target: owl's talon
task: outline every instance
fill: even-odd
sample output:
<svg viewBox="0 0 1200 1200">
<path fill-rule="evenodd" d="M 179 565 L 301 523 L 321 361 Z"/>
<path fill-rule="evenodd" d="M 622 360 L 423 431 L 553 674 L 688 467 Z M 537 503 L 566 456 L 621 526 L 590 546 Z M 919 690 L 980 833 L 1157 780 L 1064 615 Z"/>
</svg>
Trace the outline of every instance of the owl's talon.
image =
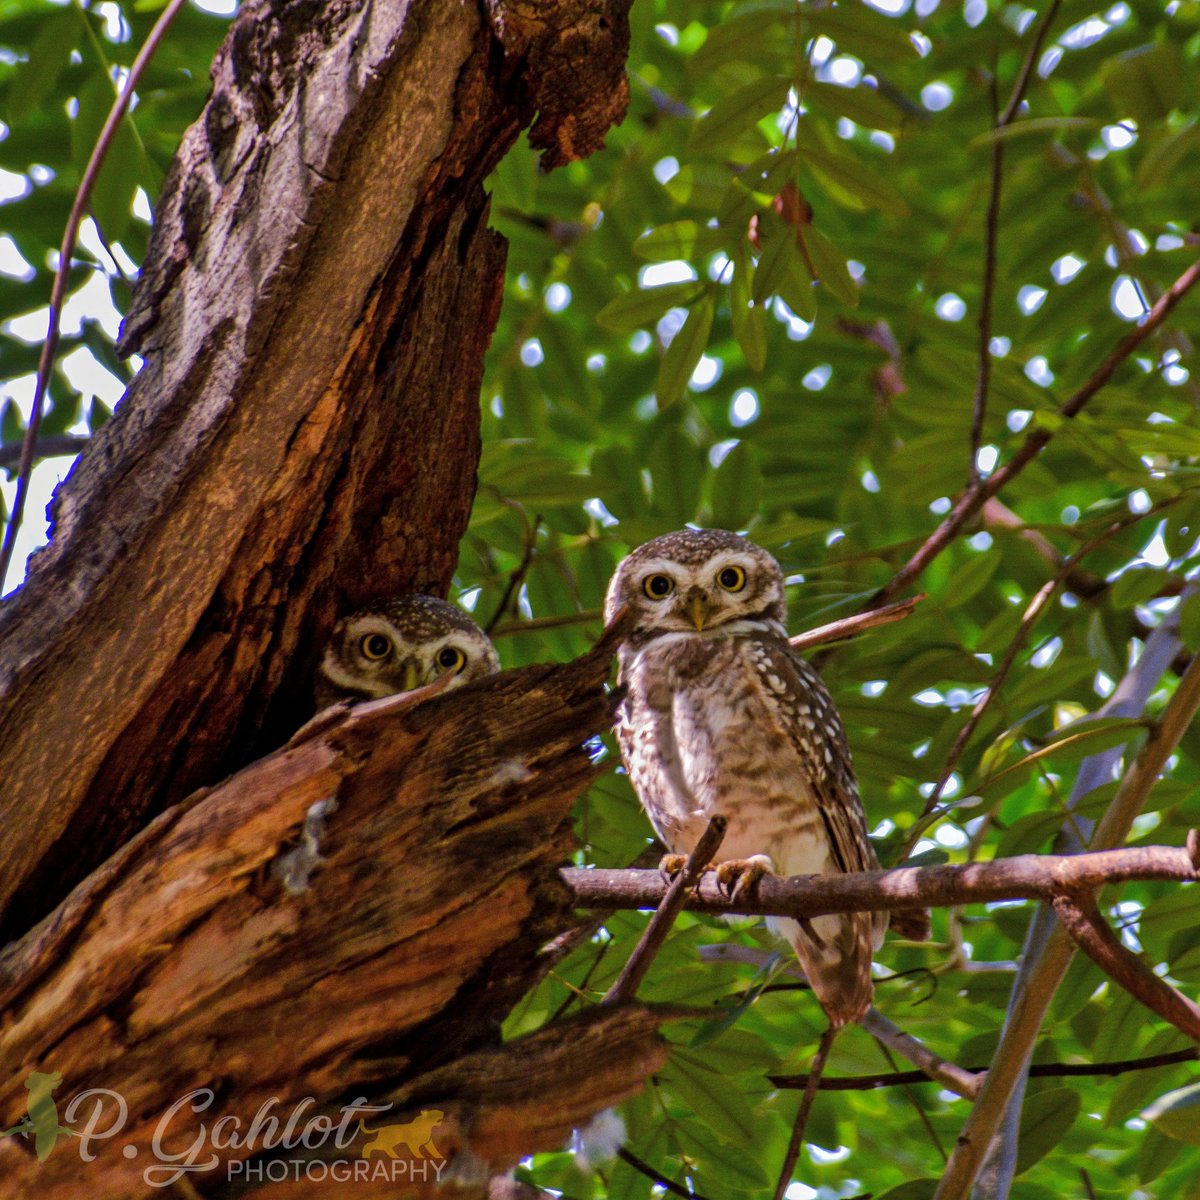
<svg viewBox="0 0 1200 1200">
<path fill-rule="evenodd" d="M 665 883 L 670 883 L 682 872 L 687 862 L 687 856 L 668 853 L 661 858 L 658 869 Z M 702 868 L 701 874 L 717 870 L 716 864 L 710 863 Z"/>
<path fill-rule="evenodd" d="M 733 901 L 752 895 L 762 877 L 772 871 L 773 865 L 770 859 L 764 855 L 757 855 L 744 859 L 733 859 L 722 862 L 716 868 L 718 887 Z"/>
<path fill-rule="evenodd" d="M 665 882 L 669 884 L 683 869 L 688 859 L 684 855 L 668 853 L 661 858 L 658 869 Z"/>
</svg>

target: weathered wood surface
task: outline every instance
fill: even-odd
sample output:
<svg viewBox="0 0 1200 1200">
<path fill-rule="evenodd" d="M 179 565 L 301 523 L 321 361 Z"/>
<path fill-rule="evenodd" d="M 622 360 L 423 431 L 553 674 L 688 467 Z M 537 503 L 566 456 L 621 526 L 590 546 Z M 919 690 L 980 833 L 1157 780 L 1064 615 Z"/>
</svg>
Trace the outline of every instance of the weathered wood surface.
<svg viewBox="0 0 1200 1200">
<path fill-rule="evenodd" d="M 277 746 L 303 718 L 315 655 L 338 612 L 381 594 L 413 588 L 445 592 L 471 504 L 478 456 L 478 389 L 501 294 L 505 248 L 486 227 L 487 199 L 480 183 L 528 122 L 550 165 L 591 152 L 625 109 L 626 0 L 568 0 L 544 5 L 387 0 L 249 0 L 215 61 L 213 98 L 186 136 L 162 193 L 149 252 L 122 340 L 146 362 L 114 418 L 90 445 L 56 498 L 52 544 L 35 558 L 28 584 L 0 607 L 0 907 L 3 935 L 18 936 L 162 809 Z"/>
<path fill-rule="evenodd" d="M 143 1182 L 156 1127 L 170 1105 L 198 1087 L 216 1092 L 210 1111 L 174 1118 L 162 1143 L 168 1152 L 183 1152 L 200 1126 L 232 1114 L 245 1122 L 272 1096 L 284 1117 L 307 1095 L 328 1108 L 361 1095 L 398 1104 L 392 1122 L 421 1107 L 445 1110 L 440 1150 L 500 1168 L 533 1149 L 561 1145 L 572 1125 L 630 1094 L 664 1059 L 655 1014 L 635 1006 L 540 1031 L 523 1046 L 495 1048 L 500 1020 L 547 966 L 538 949 L 571 921 L 570 897 L 556 870 L 571 849 L 570 804 L 596 771 L 581 743 L 610 722 L 605 689 L 611 647 L 604 644 L 573 664 L 516 670 L 416 704 L 404 696 L 362 705 L 313 724 L 285 748 L 165 812 L 83 883 L 58 909 L 0 958 L 0 1129 L 12 1127 L 24 1114 L 29 1070 L 60 1071 L 59 1111 L 84 1088 L 119 1091 L 129 1107 L 128 1124 L 87 1164 L 69 1140 L 39 1164 L 27 1139 L 0 1139 L 0 1176 L 16 1193 L 58 1198 L 163 1195 Z M 306 891 L 289 895 L 275 866 L 297 843 L 312 804 L 333 800 Z M 206 1193 L 225 1178 L 225 1165 L 192 1181 Z M 337 1195 L 329 1182 L 296 1195 Z"/>
</svg>

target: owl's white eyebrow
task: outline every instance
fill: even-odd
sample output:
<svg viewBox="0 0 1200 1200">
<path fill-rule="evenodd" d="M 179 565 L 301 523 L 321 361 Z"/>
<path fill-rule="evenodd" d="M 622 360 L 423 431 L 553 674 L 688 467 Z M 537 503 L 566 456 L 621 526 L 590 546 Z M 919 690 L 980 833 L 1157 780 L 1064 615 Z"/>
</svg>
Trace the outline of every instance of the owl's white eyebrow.
<svg viewBox="0 0 1200 1200">
<path fill-rule="evenodd" d="M 641 566 L 638 577 L 643 578 L 650 574 L 660 573 L 673 576 L 679 564 L 671 560 L 665 559 L 654 559 Z"/>
</svg>

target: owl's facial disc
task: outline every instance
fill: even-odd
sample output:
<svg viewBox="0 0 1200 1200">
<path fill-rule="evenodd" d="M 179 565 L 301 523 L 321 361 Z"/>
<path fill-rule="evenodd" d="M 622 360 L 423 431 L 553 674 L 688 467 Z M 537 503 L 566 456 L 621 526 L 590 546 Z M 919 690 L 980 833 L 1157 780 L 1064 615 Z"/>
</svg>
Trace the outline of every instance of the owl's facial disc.
<svg viewBox="0 0 1200 1200">
<path fill-rule="evenodd" d="M 703 632 L 715 630 L 729 623 L 757 616 L 774 597 L 764 595 L 759 587 L 747 588 L 747 581 L 756 577 L 757 564 L 752 556 L 739 549 L 716 554 L 702 564 L 691 567 L 666 559 L 651 559 L 635 577 L 634 585 L 639 591 L 650 622 L 658 629 L 682 632 Z"/>
</svg>

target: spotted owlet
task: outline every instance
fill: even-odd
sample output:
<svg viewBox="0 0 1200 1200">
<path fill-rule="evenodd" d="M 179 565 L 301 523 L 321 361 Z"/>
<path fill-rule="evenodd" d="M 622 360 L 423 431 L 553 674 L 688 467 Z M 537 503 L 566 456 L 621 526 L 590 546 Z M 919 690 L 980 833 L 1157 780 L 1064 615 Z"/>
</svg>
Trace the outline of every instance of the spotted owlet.
<svg viewBox="0 0 1200 1200">
<path fill-rule="evenodd" d="M 334 629 L 319 667 L 314 691 L 318 709 L 340 700 L 378 698 L 420 688 L 451 672 L 455 678 L 447 685 L 452 688 L 499 671 L 499 659 L 487 634 L 455 606 L 441 599 L 412 593 L 376 603 L 341 619 Z"/>
<path fill-rule="evenodd" d="M 818 673 L 791 648 L 787 639 L 785 585 L 779 564 L 763 549 L 730 531 L 686 529 L 651 540 L 622 560 L 610 584 L 606 601 L 607 620 L 625 605 L 633 615 L 633 630 L 619 651 L 620 679 L 626 689 L 616 731 L 630 779 L 653 826 L 670 851 L 684 855 L 694 847 L 714 814 L 726 817 L 722 878 L 746 884 L 768 869 L 784 875 L 851 872 L 877 868 L 841 719 Z M 886 913 L 819 916 L 807 922 L 778 918 L 770 923 L 793 947 L 833 1028 L 861 1018 L 872 1002 L 871 958 L 888 922 Z"/>
</svg>

